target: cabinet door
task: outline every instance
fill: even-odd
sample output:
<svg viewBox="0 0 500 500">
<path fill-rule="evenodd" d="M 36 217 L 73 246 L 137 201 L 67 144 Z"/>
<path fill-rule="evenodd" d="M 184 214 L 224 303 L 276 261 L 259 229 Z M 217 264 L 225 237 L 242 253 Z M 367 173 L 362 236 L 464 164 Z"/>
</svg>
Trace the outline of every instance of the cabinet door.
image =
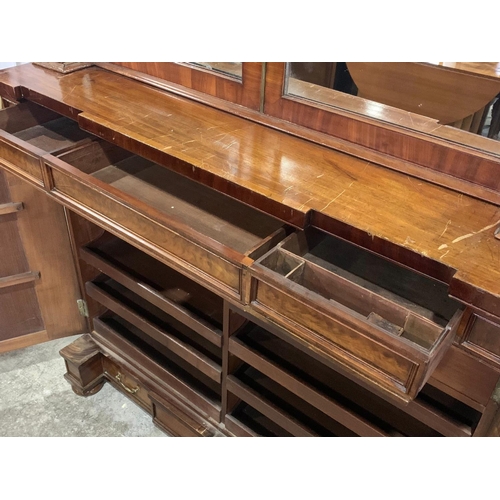
<svg viewBox="0 0 500 500">
<path fill-rule="evenodd" d="M 86 319 L 80 315 L 77 302 L 81 297 L 63 208 L 26 182 L 0 169 L 0 353 L 45 341 L 88 331 Z"/>
</svg>

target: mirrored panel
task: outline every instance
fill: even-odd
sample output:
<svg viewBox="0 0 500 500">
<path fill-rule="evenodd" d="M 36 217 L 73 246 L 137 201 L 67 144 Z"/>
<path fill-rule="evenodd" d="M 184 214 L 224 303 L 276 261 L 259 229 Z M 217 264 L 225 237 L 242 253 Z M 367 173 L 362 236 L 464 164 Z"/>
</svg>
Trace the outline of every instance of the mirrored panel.
<svg viewBox="0 0 500 500">
<path fill-rule="evenodd" d="M 500 63 L 474 63 L 442 62 L 408 63 L 346 62 L 287 62 L 284 93 L 323 105 L 330 106 L 350 111 L 421 132 L 433 134 L 458 142 L 464 137 L 463 132 L 475 134 L 474 143 L 477 148 L 500 155 Z"/>
</svg>

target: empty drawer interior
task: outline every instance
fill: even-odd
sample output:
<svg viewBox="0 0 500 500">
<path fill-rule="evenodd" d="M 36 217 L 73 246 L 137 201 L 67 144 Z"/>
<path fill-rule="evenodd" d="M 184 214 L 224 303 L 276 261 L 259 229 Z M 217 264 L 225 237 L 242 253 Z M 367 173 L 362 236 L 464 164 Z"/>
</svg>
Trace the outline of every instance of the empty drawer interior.
<svg viewBox="0 0 500 500">
<path fill-rule="evenodd" d="M 99 141 L 77 150 L 60 156 L 61 160 L 72 165 L 87 174 L 131 197 L 135 198 L 155 209 L 164 217 L 180 225 L 191 229 L 242 254 L 249 254 L 259 246 L 263 239 L 279 230 L 283 226 L 281 222 L 222 194 L 141 157 L 132 154 L 111 144 Z"/>
<path fill-rule="evenodd" d="M 65 117 L 62 117 L 47 109 L 32 103 L 25 103 L 11 107 L 4 111 L 0 112 L 0 128 L 11 134 L 21 140 L 46 152 L 54 152 L 66 149 L 86 139 L 90 141 L 92 136 L 81 130 L 76 122 Z"/>
<path fill-rule="evenodd" d="M 349 310 L 360 318 L 380 328 L 390 334 L 407 340 L 426 350 L 430 350 L 435 344 L 446 325 L 461 306 L 447 295 L 447 285 L 390 261 L 348 242 L 313 229 L 305 232 L 295 233 L 291 235 L 273 251 L 267 254 L 258 261 L 260 265 L 299 285 L 305 290 L 312 292 L 331 302 L 335 306 Z"/>
</svg>

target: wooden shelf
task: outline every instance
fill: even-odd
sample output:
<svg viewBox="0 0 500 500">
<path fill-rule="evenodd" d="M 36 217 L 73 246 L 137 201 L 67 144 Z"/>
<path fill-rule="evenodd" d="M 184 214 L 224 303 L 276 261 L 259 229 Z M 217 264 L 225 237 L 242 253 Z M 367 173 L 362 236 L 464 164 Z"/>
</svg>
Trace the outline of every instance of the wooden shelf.
<svg viewBox="0 0 500 500">
<path fill-rule="evenodd" d="M 216 345 L 221 347 L 222 321 L 222 313 L 223 301 L 218 296 L 177 272 L 161 263 L 127 243 L 107 233 L 106 235 L 84 248 L 80 248 L 80 257 L 89 264 L 182 323 Z"/>
<path fill-rule="evenodd" d="M 480 413 L 429 386 L 425 387 L 420 397 L 408 404 L 385 401 L 321 363 L 316 363 L 311 372 L 311 361 L 308 355 L 263 329 L 250 323 L 229 339 L 229 352 L 291 392 L 308 404 L 316 408 L 359 435 L 386 435 L 395 431 L 404 435 L 427 435 L 470 436 L 473 428 L 480 417 Z"/>
<path fill-rule="evenodd" d="M 10 287 L 16 286 L 22 284 L 33 282 L 40 278 L 40 272 L 35 272 L 29 271 L 29 272 L 17 274 L 17 275 L 8 276 L 4 277 L 0 277 L 0 289 Z"/>
<path fill-rule="evenodd" d="M 23 203 L 19 202 L 14 202 L 16 203 L 10 203 L 0 204 L 0 216 L 19 212 L 20 211 L 24 209 Z"/>
<path fill-rule="evenodd" d="M 126 289 L 110 280 L 96 284 L 87 282 L 86 289 L 90 296 L 140 330 L 148 337 L 159 343 L 174 354 L 178 356 L 215 382 L 220 382 L 221 377 L 220 356 L 220 350 L 193 332 L 181 323 L 175 320 Z"/>
</svg>

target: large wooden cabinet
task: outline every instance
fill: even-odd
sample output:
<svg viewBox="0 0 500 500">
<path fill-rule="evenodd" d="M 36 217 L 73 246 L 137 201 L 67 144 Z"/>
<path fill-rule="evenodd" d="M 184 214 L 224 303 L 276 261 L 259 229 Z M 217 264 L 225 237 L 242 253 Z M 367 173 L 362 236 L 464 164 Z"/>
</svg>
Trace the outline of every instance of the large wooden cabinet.
<svg viewBox="0 0 500 500">
<path fill-rule="evenodd" d="M 16 256 L 10 275 L 24 278 L 35 303 L 33 284 L 51 274 L 52 308 L 39 318 L 31 330 L 53 332 L 48 338 L 81 332 L 85 334 L 60 352 L 66 362 L 68 380 L 77 394 L 89 397 L 108 381 L 151 414 L 156 424 L 173 435 L 188 436 L 439 436 L 497 435 L 498 431 L 498 382 L 500 375 L 500 267 L 500 243 L 493 234 L 500 221 L 499 206 L 374 164 L 340 149 L 331 149 L 189 99 L 182 98 L 101 69 L 87 68 L 66 76 L 30 65 L 0 74 L 0 92 L 21 103 L 1 112 L 0 165 L 12 191 L 0 190 L 2 206 L 11 208 L 1 234 L 15 233 L 16 209 L 30 207 L 29 198 L 11 195 L 32 192 L 52 225 L 45 230 L 37 212 L 31 214 L 31 233 L 56 235 L 27 243 L 36 264 L 26 265 L 21 239 L 2 239 L 1 251 Z M 84 298 L 89 321 L 75 312 L 77 299 Z M 21 324 L 20 315 L 0 317 L 0 321 Z M 51 257 L 52 268 L 43 271 L 44 258 Z M 61 316 L 53 302 L 73 315 Z"/>
</svg>

